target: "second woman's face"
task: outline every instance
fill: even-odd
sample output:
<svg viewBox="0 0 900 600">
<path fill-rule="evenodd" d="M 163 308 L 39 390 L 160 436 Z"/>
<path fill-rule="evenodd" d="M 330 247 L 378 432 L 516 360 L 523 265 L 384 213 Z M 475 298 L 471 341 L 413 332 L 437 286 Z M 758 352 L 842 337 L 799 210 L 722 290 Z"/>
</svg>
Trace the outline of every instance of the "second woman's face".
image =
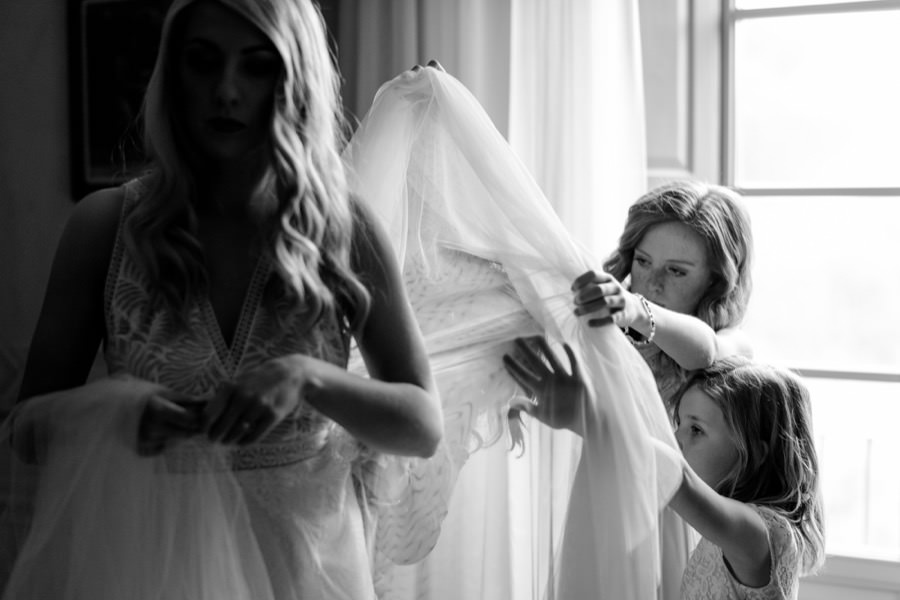
<svg viewBox="0 0 900 600">
<path fill-rule="evenodd" d="M 248 158 L 261 149 L 269 136 L 276 84 L 282 69 L 280 57 L 267 37 L 238 14 L 211 0 L 203 0 L 190 8 L 185 25 L 183 42 L 178 59 L 178 75 L 180 84 L 184 123 L 188 136 L 202 156 L 215 162 L 227 163 Z"/>
<path fill-rule="evenodd" d="M 682 223 L 673 221 L 655 225 L 646 232 L 635 250 L 631 271 L 631 291 L 642 295 L 656 304 L 679 313 L 694 314 L 701 299 L 711 283 L 712 276 L 703 239 L 694 231 Z"/>
</svg>

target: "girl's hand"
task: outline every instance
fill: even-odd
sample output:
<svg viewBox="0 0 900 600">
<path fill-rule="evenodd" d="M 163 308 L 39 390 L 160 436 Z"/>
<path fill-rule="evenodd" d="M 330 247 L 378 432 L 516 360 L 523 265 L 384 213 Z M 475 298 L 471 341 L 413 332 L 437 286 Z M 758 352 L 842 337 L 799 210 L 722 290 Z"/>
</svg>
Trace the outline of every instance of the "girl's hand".
<svg viewBox="0 0 900 600">
<path fill-rule="evenodd" d="M 263 438 L 301 405 L 306 384 L 311 380 L 310 371 L 316 360 L 302 355 L 291 355 L 270 360 L 251 371 L 242 374 L 235 382 L 221 387 L 204 412 L 204 429 L 211 441 L 226 444 L 252 444 Z"/>
<path fill-rule="evenodd" d="M 610 274 L 603 272 L 588 271 L 575 279 L 572 285 L 575 307 L 574 313 L 577 317 L 588 315 L 588 326 L 593 327 L 600 327 L 611 323 L 623 328 L 631 326 L 642 314 L 642 307 L 638 299 Z"/>
<path fill-rule="evenodd" d="M 526 404 L 524 408 L 528 414 L 549 426 L 557 429 L 565 428 L 580 434 L 582 430 L 584 407 L 590 398 L 590 392 L 582 377 L 576 357 L 568 344 L 563 345 L 569 361 L 571 373 L 566 370 L 543 337 L 538 336 L 530 338 L 518 338 L 515 343 L 519 356 L 503 355 L 504 364 L 511 375 L 533 400 L 531 404 Z"/>
<path fill-rule="evenodd" d="M 164 389 L 160 389 L 149 394 L 139 423 L 137 452 L 142 456 L 151 456 L 161 453 L 169 442 L 179 439 L 184 439 L 199 434 L 202 430 L 202 411 L 205 403 Z"/>
</svg>

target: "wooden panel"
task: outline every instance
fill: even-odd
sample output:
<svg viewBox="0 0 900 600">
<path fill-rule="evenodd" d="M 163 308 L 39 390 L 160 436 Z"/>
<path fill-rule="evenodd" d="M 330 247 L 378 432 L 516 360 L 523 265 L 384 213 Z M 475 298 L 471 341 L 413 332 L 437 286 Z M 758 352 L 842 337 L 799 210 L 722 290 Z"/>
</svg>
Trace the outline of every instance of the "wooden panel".
<svg viewBox="0 0 900 600">
<path fill-rule="evenodd" d="M 646 109 L 648 166 L 651 177 L 682 176 L 691 171 L 691 138 L 692 124 L 690 84 L 691 80 L 690 41 L 690 0 L 639 0 Z"/>
</svg>

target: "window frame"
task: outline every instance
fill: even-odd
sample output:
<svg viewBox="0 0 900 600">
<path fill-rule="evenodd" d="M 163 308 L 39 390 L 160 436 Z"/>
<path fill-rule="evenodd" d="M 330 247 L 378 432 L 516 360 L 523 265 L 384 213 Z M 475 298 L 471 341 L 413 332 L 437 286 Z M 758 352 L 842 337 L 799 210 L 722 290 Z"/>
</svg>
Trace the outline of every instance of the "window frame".
<svg viewBox="0 0 900 600">
<path fill-rule="evenodd" d="M 745 188 L 735 186 L 734 117 L 734 28 L 738 20 L 767 17 L 826 14 L 900 9 L 900 0 L 875 0 L 801 6 L 787 6 L 774 8 L 738 9 L 734 0 L 693 0 L 691 4 L 692 95 L 695 100 L 692 112 L 693 162 L 694 175 L 730 186 L 744 196 L 900 196 L 900 188 L 888 187 L 844 188 Z M 818 574 L 804 579 L 814 586 L 851 588 L 885 592 L 900 592 L 900 561 L 887 561 L 863 557 L 828 554 L 825 568 Z M 881 371 L 841 370 L 798 365 L 791 367 L 806 378 L 895 383 L 900 388 L 900 372 Z"/>
</svg>

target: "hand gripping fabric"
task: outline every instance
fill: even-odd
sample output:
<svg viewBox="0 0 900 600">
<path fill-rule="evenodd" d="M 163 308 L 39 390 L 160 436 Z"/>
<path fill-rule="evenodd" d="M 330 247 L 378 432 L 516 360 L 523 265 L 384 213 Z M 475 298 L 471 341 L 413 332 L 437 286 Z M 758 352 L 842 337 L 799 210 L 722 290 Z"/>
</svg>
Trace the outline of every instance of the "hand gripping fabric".
<svg viewBox="0 0 900 600">
<path fill-rule="evenodd" d="M 456 477 L 470 453 L 504 437 L 508 409 L 520 400 L 517 386 L 505 372 L 501 358 L 516 337 L 542 333 L 553 342 L 566 341 L 573 347 L 594 390 L 595 400 L 586 412 L 580 464 L 574 477 L 563 541 L 555 552 L 555 565 L 546 590 L 546 598 L 604 598 L 630 600 L 655 599 L 659 570 L 659 521 L 661 511 L 681 480 L 681 458 L 649 368 L 616 327 L 592 329 L 572 314 L 571 281 L 598 261 L 587 255 L 572 239 L 535 182 L 468 90 L 449 74 L 430 68 L 404 73 L 383 85 L 346 151 L 356 193 L 380 216 L 394 244 L 426 342 L 440 391 L 446 428 L 442 450 L 431 460 L 374 458 L 363 469 L 376 521 L 376 569 L 421 560 L 436 543 Z M 361 372 L 364 368 L 357 357 L 351 368 Z"/>
</svg>

